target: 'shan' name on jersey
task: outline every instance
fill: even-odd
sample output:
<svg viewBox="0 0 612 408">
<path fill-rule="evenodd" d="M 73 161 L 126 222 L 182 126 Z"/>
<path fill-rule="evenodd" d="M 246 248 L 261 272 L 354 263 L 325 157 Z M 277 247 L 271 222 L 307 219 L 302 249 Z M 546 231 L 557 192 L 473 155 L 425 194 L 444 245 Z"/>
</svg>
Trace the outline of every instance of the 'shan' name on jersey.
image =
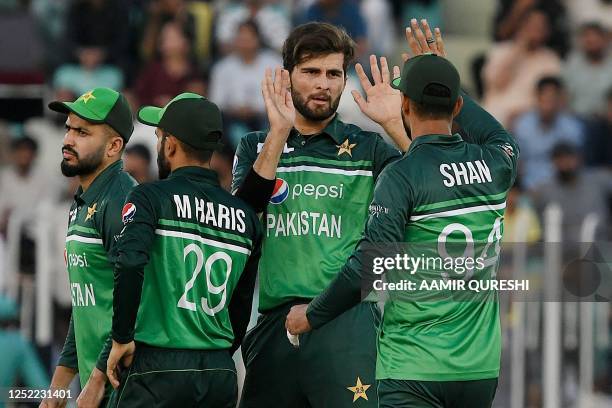
<svg viewBox="0 0 612 408">
<path fill-rule="evenodd" d="M 446 187 L 460 186 L 468 184 L 491 183 L 492 179 L 490 170 L 486 163 L 482 160 L 474 160 L 476 161 L 471 161 L 455 163 L 440 163 L 439 170 L 444 178 L 443 182 Z"/>
<path fill-rule="evenodd" d="M 219 203 L 209 202 L 199 198 L 186 195 L 174 195 L 174 200 L 177 218 L 182 219 L 194 219 L 204 224 L 211 225 L 218 228 L 233 230 L 243 233 L 246 231 L 245 219 L 246 217 L 244 210 L 224 205 Z"/>
</svg>

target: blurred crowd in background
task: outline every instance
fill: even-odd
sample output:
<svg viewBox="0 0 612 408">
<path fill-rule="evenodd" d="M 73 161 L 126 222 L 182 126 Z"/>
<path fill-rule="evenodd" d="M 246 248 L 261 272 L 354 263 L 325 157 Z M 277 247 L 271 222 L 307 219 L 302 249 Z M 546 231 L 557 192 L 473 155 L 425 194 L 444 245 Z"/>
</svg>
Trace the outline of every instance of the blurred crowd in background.
<svg viewBox="0 0 612 408">
<path fill-rule="evenodd" d="M 205 95 L 220 106 L 224 116 L 225 144 L 218 167 L 223 186 L 229 187 L 234 150 L 243 134 L 266 127 L 266 115 L 259 87 L 266 68 L 282 65 L 281 47 L 291 28 L 306 21 L 327 21 L 344 27 L 357 43 L 357 61 L 366 62 L 370 54 L 385 55 L 397 65 L 406 47 L 403 32 L 410 18 L 427 18 L 431 25 L 442 29 L 450 59 L 459 67 L 464 87 L 514 134 L 521 149 L 520 176 L 508 199 L 504 239 L 512 242 L 517 230 L 513 223 L 521 215 L 528 217 L 528 242 L 542 241 L 541 212 L 553 200 L 563 209 L 562 240 L 578 241 L 585 216 L 593 214 L 598 218 L 597 239 L 610 240 L 612 199 L 612 105 L 611 0 L 246 0 L 242 1 L 132 0 L 0 0 L 0 289 L 5 281 L 9 238 L 19 240 L 16 266 L 21 285 L 33 284 L 35 273 L 36 223 L 40 203 L 53 202 L 57 227 L 57 259 L 48 259 L 56 272 L 53 293 L 56 318 L 54 344 L 46 350 L 39 350 L 44 365 L 41 376 L 20 374 L 20 382 L 41 382 L 54 362 L 64 337 L 70 309 L 70 297 L 62 257 L 67 214 L 76 186 L 75 180 L 62 177 L 59 168 L 65 117 L 49 111 L 45 106 L 51 99 L 72 100 L 94 87 L 107 86 L 124 92 L 135 111 L 144 104 L 163 105 L 179 92 L 189 91 Z M 141 183 L 156 178 L 156 139 L 151 129 L 138 124 L 125 152 L 124 167 Z M 369 130 L 382 130 L 362 115 L 348 93 L 360 86 L 351 68 L 340 110 L 341 118 Z M 7 356 L 5 344 L 18 344 L 4 339 L 18 316 L 8 300 L 0 306 L 0 349 Z M 0 363 L 0 388 L 12 384 L 16 377 L 4 365 Z M 9 232 L 18 219 L 22 226 L 17 235 Z M 610 393 L 610 378 L 598 386 Z M 20 353 L 33 354 L 27 346 L 19 346 Z M 31 358 L 15 358 L 32 366 Z"/>
</svg>

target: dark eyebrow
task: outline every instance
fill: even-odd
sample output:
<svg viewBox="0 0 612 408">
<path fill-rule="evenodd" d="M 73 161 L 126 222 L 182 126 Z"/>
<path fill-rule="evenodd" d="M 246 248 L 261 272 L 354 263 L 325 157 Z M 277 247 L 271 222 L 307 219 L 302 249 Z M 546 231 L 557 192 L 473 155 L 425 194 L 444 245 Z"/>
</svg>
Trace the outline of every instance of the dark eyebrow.
<svg viewBox="0 0 612 408">
<path fill-rule="evenodd" d="M 71 127 L 70 125 L 66 124 L 65 125 L 66 130 L 73 130 L 75 131 L 84 133 L 89 134 L 89 131 L 86 129 L 78 127 Z"/>
<path fill-rule="evenodd" d="M 344 71 L 336 69 L 332 69 L 328 71 L 329 73 L 333 74 L 342 75 Z"/>
</svg>

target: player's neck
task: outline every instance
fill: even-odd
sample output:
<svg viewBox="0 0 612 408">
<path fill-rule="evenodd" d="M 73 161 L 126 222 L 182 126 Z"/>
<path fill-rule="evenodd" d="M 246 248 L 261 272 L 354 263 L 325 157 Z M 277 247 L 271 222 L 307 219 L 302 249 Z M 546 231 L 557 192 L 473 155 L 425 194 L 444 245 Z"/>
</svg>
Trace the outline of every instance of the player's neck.
<svg viewBox="0 0 612 408">
<path fill-rule="evenodd" d="M 326 126 L 332 121 L 335 116 L 335 114 L 324 120 L 320 121 L 313 121 L 306 118 L 298 112 L 296 111 L 295 128 L 300 134 L 305 135 L 311 135 L 321 133 Z"/>
<path fill-rule="evenodd" d="M 88 189 L 95 179 L 107 168 L 111 165 L 118 161 L 120 157 L 105 164 L 102 164 L 97 170 L 90 174 L 77 176 L 79 177 L 79 183 L 84 193 Z"/>
<path fill-rule="evenodd" d="M 447 120 L 430 120 L 426 121 L 411 121 L 410 124 L 411 135 L 413 140 L 418 137 L 428 135 L 434 134 L 443 135 L 451 135 L 452 133 L 451 126 L 453 125 Z"/>
</svg>

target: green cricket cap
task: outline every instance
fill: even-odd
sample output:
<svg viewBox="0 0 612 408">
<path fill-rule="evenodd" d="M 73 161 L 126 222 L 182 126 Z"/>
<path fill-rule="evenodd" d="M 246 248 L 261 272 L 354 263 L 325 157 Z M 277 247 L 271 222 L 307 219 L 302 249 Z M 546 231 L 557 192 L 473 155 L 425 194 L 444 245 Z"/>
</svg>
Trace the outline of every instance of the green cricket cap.
<svg viewBox="0 0 612 408">
<path fill-rule="evenodd" d="M 411 58 L 404 63 L 403 69 L 400 77 L 392 81 L 392 87 L 399 90 L 405 95 L 415 102 L 419 103 L 453 107 L 458 98 L 460 91 L 460 77 L 458 71 L 450 61 L 434 54 L 425 54 Z M 427 93 L 427 86 L 434 84 L 447 88 L 450 91 L 449 96 L 438 96 Z"/>
<path fill-rule="evenodd" d="M 83 119 L 89 122 L 97 124 L 105 123 L 115 130 L 127 143 L 134 129 L 131 109 L 127 100 L 122 94 L 112 89 L 104 87 L 99 87 L 91 90 L 83 94 L 73 102 L 68 102 L 56 101 L 52 102 L 47 106 L 52 110 L 58 112 L 67 114 L 71 112 Z"/>
<path fill-rule="evenodd" d="M 220 109 L 214 103 L 200 95 L 193 93 L 182 93 L 174 98 L 162 108 L 153 106 L 143 106 L 138 112 L 137 117 L 140 122 L 147 125 L 159 127 L 193 148 L 201 150 L 213 150 L 222 147 L 221 139 L 223 126 Z"/>
</svg>

